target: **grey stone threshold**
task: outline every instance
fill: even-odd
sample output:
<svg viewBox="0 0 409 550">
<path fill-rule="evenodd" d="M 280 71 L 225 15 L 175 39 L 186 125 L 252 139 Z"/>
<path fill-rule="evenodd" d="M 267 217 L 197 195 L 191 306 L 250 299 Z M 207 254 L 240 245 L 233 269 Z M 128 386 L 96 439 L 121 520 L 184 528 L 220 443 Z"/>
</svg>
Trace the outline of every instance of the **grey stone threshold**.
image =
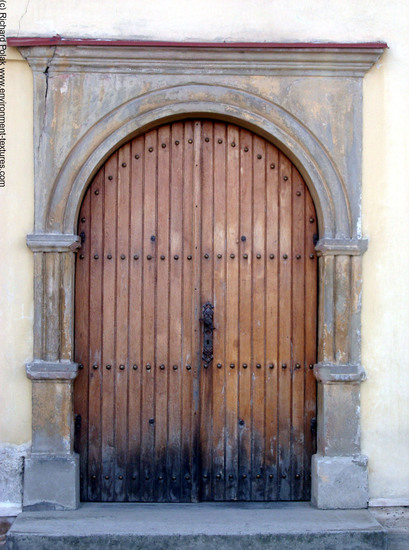
<svg viewBox="0 0 409 550">
<path fill-rule="evenodd" d="M 10 550 L 115 549 L 161 550 L 170 549 L 203 550 L 265 550 L 269 549 L 366 550 L 388 549 L 387 531 L 368 510 L 317 510 L 308 503 L 210 503 L 188 504 L 115 504 L 83 503 L 77 511 L 57 511 L 25 512 L 18 516 L 8 534 L 6 548 Z"/>
</svg>

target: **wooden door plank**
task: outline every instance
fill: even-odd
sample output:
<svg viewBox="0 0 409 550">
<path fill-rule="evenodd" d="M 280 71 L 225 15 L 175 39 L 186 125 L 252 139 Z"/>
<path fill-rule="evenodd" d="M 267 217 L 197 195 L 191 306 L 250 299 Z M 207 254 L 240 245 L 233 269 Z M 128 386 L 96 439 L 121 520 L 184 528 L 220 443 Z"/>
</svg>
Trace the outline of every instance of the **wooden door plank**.
<svg viewBox="0 0 409 550">
<path fill-rule="evenodd" d="M 264 466 L 265 444 L 265 379 L 266 375 L 265 352 L 265 297 L 266 237 L 265 227 L 266 221 L 265 213 L 266 195 L 266 144 L 264 139 L 253 136 L 253 157 L 254 161 L 253 176 L 253 239 L 252 300 L 253 317 L 252 326 L 253 363 L 252 368 L 252 434 L 251 448 L 252 460 L 252 475 L 251 500 L 264 500 L 265 472 Z"/>
<path fill-rule="evenodd" d="M 227 147 L 226 209 L 226 248 L 224 254 L 226 266 L 226 313 L 225 336 L 225 356 L 222 365 L 225 370 L 226 390 L 226 500 L 238 500 L 238 478 L 239 474 L 238 451 L 238 423 L 239 419 L 238 398 L 238 368 L 230 369 L 230 364 L 238 365 L 239 357 L 238 343 L 239 339 L 239 304 L 237 299 L 239 290 L 239 265 L 242 260 L 236 257 L 236 261 L 229 256 L 233 254 L 238 255 L 237 241 L 239 233 L 239 216 L 240 200 L 238 183 L 240 176 L 240 155 L 239 130 L 236 126 L 228 125 L 227 130 L 227 144 L 235 143 L 236 147 Z"/>
<path fill-rule="evenodd" d="M 88 428 L 89 438 L 88 469 L 88 500 L 98 502 L 101 498 L 101 371 L 102 327 L 101 319 L 102 315 L 102 277 L 103 255 L 103 222 L 104 170 L 100 169 L 91 186 L 91 208 L 90 231 L 91 240 L 90 245 L 91 258 L 90 277 L 90 304 L 89 323 L 90 327 L 89 364 L 89 424 Z"/>
<path fill-rule="evenodd" d="M 102 415 L 101 419 L 102 427 L 101 439 L 102 449 L 102 460 L 101 501 L 114 501 L 115 469 L 116 454 L 115 449 L 115 378 L 116 360 L 115 353 L 116 325 L 116 298 L 117 227 L 117 188 L 118 184 L 117 171 L 117 154 L 109 158 L 105 165 L 104 236 L 103 265 L 103 284 L 102 351 L 101 371 L 102 375 Z"/>
<path fill-rule="evenodd" d="M 78 228 L 78 232 L 82 239 L 82 245 L 76 259 L 75 311 L 75 360 L 79 365 L 78 375 L 75 381 L 74 390 L 74 408 L 76 421 L 75 440 L 76 445 L 74 450 L 80 454 L 80 497 L 82 501 L 88 499 L 88 419 L 88 393 L 89 371 L 89 291 L 90 263 L 91 259 L 90 248 L 90 233 L 91 229 L 90 220 L 90 191 L 86 192 L 80 212 Z"/>
<path fill-rule="evenodd" d="M 197 499 L 197 483 L 193 469 L 193 461 L 198 459 L 193 454 L 194 444 L 193 434 L 194 423 L 197 417 L 193 395 L 194 377 L 198 375 L 198 357 L 193 348 L 195 340 L 194 331 L 195 326 L 193 305 L 194 299 L 194 256 L 193 177 L 195 150 L 196 146 L 195 139 L 195 127 L 193 121 L 186 121 L 184 125 L 184 133 L 185 141 L 193 140 L 193 147 L 186 148 L 183 163 L 183 228 L 182 232 L 183 236 L 181 260 L 182 268 L 182 360 L 181 364 L 182 374 L 181 390 L 182 396 L 181 466 L 182 470 L 181 501 L 188 502 Z"/>
<path fill-rule="evenodd" d="M 317 383 L 313 371 L 313 366 L 316 362 L 317 358 L 317 261 L 313 239 L 314 235 L 318 233 L 315 208 L 310 194 L 304 183 L 305 209 L 305 312 L 305 321 L 304 325 L 305 335 L 305 395 L 304 412 L 305 422 L 304 426 L 305 434 L 304 457 L 304 493 L 303 498 L 308 501 L 311 497 L 311 457 L 316 451 L 316 432 L 311 429 L 313 419 L 316 415 L 316 389 Z"/>
<path fill-rule="evenodd" d="M 279 391 L 279 428 L 278 432 L 279 444 L 278 450 L 279 454 L 279 500 L 290 500 L 291 496 L 290 469 L 291 465 L 290 449 L 291 427 L 291 325 L 292 305 L 291 300 L 292 246 L 291 235 L 292 221 L 291 162 L 280 152 L 279 159 L 280 237 L 279 267 L 280 271 L 279 280 Z"/>
<path fill-rule="evenodd" d="M 141 499 L 140 487 L 141 423 L 141 414 L 142 366 L 142 333 L 143 329 L 142 309 L 143 247 L 143 195 L 145 139 L 143 135 L 133 140 L 131 154 L 131 171 L 130 208 L 131 212 L 130 225 L 130 261 L 129 304 L 129 398 L 128 421 L 129 430 L 128 439 L 128 501 L 137 501 Z"/>
<path fill-rule="evenodd" d="M 254 358 L 252 352 L 252 330 L 253 318 L 252 303 L 253 299 L 252 288 L 252 265 L 255 260 L 252 240 L 252 227 L 253 223 L 252 214 L 253 192 L 253 135 L 246 130 L 240 129 L 240 213 L 239 217 L 240 231 L 236 238 L 240 245 L 240 257 L 230 261 L 239 262 L 239 357 L 240 365 L 236 365 L 239 370 L 239 493 L 238 500 L 249 500 L 251 496 L 251 478 L 252 474 L 251 455 L 251 434 L 252 422 L 251 399 Z M 243 254 L 248 254 L 248 259 L 244 258 Z M 249 365 L 245 369 L 243 365 Z"/>
<path fill-rule="evenodd" d="M 266 500 L 277 500 L 278 484 L 277 485 L 278 463 L 277 435 L 278 429 L 278 376 L 279 372 L 278 357 L 278 296 L 279 282 L 278 278 L 279 272 L 278 268 L 280 260 L 279 253 L 279 185 L 278 180 L 279 172 L 278 151 L 273 145 L 267 144 L 267 160 L 266 185 L 267 189 L 266 208 L 267 229 L 266 234 L 266 362 L 267 366 L 266 377 L 266 433 L 265 454 L 266 490 L 265 494 Z"/>
<path fill-rule="evenodd" d="M 141 501 L 152 501 L 153 485 L 153 473 L 152 469 L 154 453 L 154 392 L 155 344 L 155 284 L 157 253 L 156 236 L 157 226 L 156 222 L 157 172 L 157 130 L 152 130 L 145 135 L 144 165 L 143 240 L 143 300 L 142 309 L 143 313 L 142 344 L 142 382 L 141 439 Z"/>
<path fill-rule="evenodd" d="M 160 502 L 166 500 L 166 488 L 168 481 L 166 477 L 166 463 L 168 419 L 167 414 L 169 397 L 168 392 L 169 360 L 168 349 L 170 316 L 169 307 L 169 292 L 170 244 L 169 240 L 170 212 L 169 200 L 170 196 L 170 162 L 172 146 L 170 136 L 170 126 L 166 125 L 158 129 L 158 215 L 157 248 L 157 301 L 156 324 L 157 328 L 156 339 L 156 352 L 155 373 L 156 381 L 155 394 L 155 450 L 154 499 Z"/>
<path fill-rule="evenodd" d="M 212 368 L 213 385 L 212 394 L 213 440 L 212 444 L 213 450 L 213 500 L 224 500 L 226 480 L 225 457 L 225 366 L 223 369 L 225 353 L 224 327 L 226 322 L 225 315 L 226 262 L 225 254 L 226 226 L 226 148 L 232 147 L 232 143 L 226 143 L 226 125 L 222 123 L 214 123 L 213 137 L 214 157 L 214 213 L 213 244 L 214 252 L 213 257 L 214 285 L 214 325 L 216 329 L 213 334 L 214 350 L 214 356 Z M 217 143 L 222 140 L 222 144 Z"/>
<path fill-rule="evenodd" d="M 128 345 L 129 309 L 129 249 L 130 207 L 129 199 L 130 183 L 130 145 L 129 142 L 118 151 L 117 215 L 117 224 L 116 285 L 116 358 L 115 381 L 115 441 L 117 458 L 116 459 L 115 484 L 115 500 L 122 501 L 127 500 L 126 482 L 128 451 L 128 386 L 129 368 Z"/>
<path fill-rule="evenodd" d="M 304 234 L 305 226 L 304 191 L 304 183 L 298 171 L 293 165 L 292 170 L 292 281 L 292 361 L 291 369 L 292 379 L 292 423 L 291 446 L 291 469 L 290 473 L 292 489 L 291 500 L 301 500 L 303 496 L 304 462 L 303 450 L 304 446 L 304 352 L 305 299 L 305 277 L 304 268 L 306 260 L 304 250 L 305 238 Z"/>
<path fill-rule="evenodd" d="M 213 290 L 213 235 L 214 167 L 214 147 L 224 147 L 224 143 L 214 143 L 213 124 L 209 121 L 202 121 L 202 138 L 201 143 L 202 151 L 201 166 L 202 170 L 201 221 L 202 230 L 201 239 L 201 306 L 208 302 L 214 305 Z M 212 500 L 216 475 L 212 468 L 213 453 L 212 424 L 212 382 L 214 362 L 207 364 L 202 360 L 200 378 L 200 395 L 202 411 L 200 417 L 200 428 L 201 470 L 202 474 L 201 485 L 201 500 Z M 202 339 L 201 344 L 201 351 L 203 348 L 203 324 L 201 324 Z M 210 141 L 205 141 L 207 136 Z"/>
<path fill-rule="evenodd" d="M 183 251 L 182 247 L 183 211 L 183 162 L 184 154 L 191 154 L 193 145 L 187 141 L 184 135 L 183 123 L 179 122 L 172 125 L 172 142 L 170 206 L 171 210 L 170 221 L 170 300 L 169 311 L 170 315 L 169 324 L 169 395 L 168 412 L 169 418 L 168 423 L 169 427 L 168 440 L 168 476 L 169 480 L 168 491 L 168 501 L 179 501 L 181 493 L 181 392 L 181 373 L 182 331 L 181 327 L 182 309 L 182 279 Z"/>
<path fill-rule="evenodd" d="M 195 355 L 195 362 L 192 366 L 193 374 L 193 391 L 194 407 L 192 413 L 192 436 L 193 440 L 192 459 L 192 499 L 195 501 L 199 500 L 202 480 L 200 457 L 201 452 L 200 425 L 201 406 L 200 401 L 201 394 L 200 389 L 201 359 L 201 326 L 200 319 L 202 315 L 201 286 L 201 243 L 202 221 L 201 217 L 202 165 L 202 124 L 200 120 L 194 121 L 194 130 L 193 143 L 194 147 L 193 160 L 193 250 L 192 258 L 193 264 L 193 278 L 192 285 L 193 289 L 192 306 L 193 340 L 193 348 Z"/>
</svg>

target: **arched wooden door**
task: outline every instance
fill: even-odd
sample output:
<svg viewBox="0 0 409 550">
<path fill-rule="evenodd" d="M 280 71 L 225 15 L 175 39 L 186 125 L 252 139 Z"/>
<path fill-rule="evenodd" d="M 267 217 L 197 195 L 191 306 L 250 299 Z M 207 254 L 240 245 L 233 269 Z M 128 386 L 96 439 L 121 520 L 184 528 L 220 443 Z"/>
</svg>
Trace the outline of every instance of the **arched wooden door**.
<svg viewBox="0 0 409 550">
<path fill-rule="evenodd" d="M 82 244 L 76 266 L 75 354 L 81 370 L 75 384 L 76 446 L 81 458 L 81 499 L 87 501 L 309 500 L 310 496 L 310 461 L 314 446 L 313 420 L 316 408 L 316 386 L 312 368 L 316 358 L 316 310 L 317 268 L 315 252 L 316 214 L 308 189 L 289 159 L 263 138 L 232 124 L 207 120 L 187 120 L 161 126 L 131 140 L 110 157 L 96 175 L 85 196 L 78 221 Z"/>
</svg>

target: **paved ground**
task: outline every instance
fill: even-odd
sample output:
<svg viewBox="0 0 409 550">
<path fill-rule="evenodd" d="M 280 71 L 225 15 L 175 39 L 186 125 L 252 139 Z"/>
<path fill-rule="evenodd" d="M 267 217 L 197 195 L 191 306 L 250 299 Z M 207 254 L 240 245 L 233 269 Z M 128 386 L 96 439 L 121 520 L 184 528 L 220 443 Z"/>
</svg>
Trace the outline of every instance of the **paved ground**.
<svg viewBox="0 0 409 550">
<path fill-rule="evenodd" d="M 388 550 L 409 550 L 409 507 L 387 507 L 383 508 L 371 508 L 370 511 L 373 517 L 387 530 Z"/>
<path fill-rule="evenodd" d="M 371 513 L 382 525 L 388 529 L 405 533 L 409 533 L 409 507 L 381 507 L 377 508 L 370 508 Z"/>
<path fill-rule="evenodd" d="M 13 524 L 8 536 L 7 548 L 11 550 L 50 549 L 56 550 L 73 548 L 80 549 L 137 549 L 162 550 L 170 548 L 192 550 L 254 550 L 259 549 L 302 550 L 306 549 L 321 550 L 383 550 L 387 549 L 385 530 L 371 513 L 366 510 L 317 510 L 308 503 L 217 503 L 183 504 L 99 504 L 83 503 L 79 510 L 68 512 L 27 512 L 20 515 Z"/>
</svg>

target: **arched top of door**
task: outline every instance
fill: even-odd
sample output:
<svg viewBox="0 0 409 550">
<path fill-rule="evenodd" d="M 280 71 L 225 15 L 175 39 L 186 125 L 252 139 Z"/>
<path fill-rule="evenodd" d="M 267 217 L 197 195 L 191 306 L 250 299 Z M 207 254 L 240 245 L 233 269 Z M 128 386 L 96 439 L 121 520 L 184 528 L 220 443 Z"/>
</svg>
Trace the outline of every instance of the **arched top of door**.
<svg viewBox="0 0 409 550">
<path fill-rule="evenodd" d="M 130 100 L 121 105 L 102 118 L 80 138 L 66 159 L 54 182 L 44 220 L 45 232 L 75 233 L 79 209 L 85 192 L 97 170 L 116 149 L 127 141 L 151 128 L 173 120 L 195 117 L 219 119 L 244 127 L 266 138 L 287 155 L 301 173 L 309 189 L 315 204 L 321 238 L 348 238 L 355 237 L 346 187 L 328 151 L 312 132 L 292 114 L 281 107 L 259 96 L 240 90 L 217 85 L 188 84 L 158 90 Z"/>
</svg>

